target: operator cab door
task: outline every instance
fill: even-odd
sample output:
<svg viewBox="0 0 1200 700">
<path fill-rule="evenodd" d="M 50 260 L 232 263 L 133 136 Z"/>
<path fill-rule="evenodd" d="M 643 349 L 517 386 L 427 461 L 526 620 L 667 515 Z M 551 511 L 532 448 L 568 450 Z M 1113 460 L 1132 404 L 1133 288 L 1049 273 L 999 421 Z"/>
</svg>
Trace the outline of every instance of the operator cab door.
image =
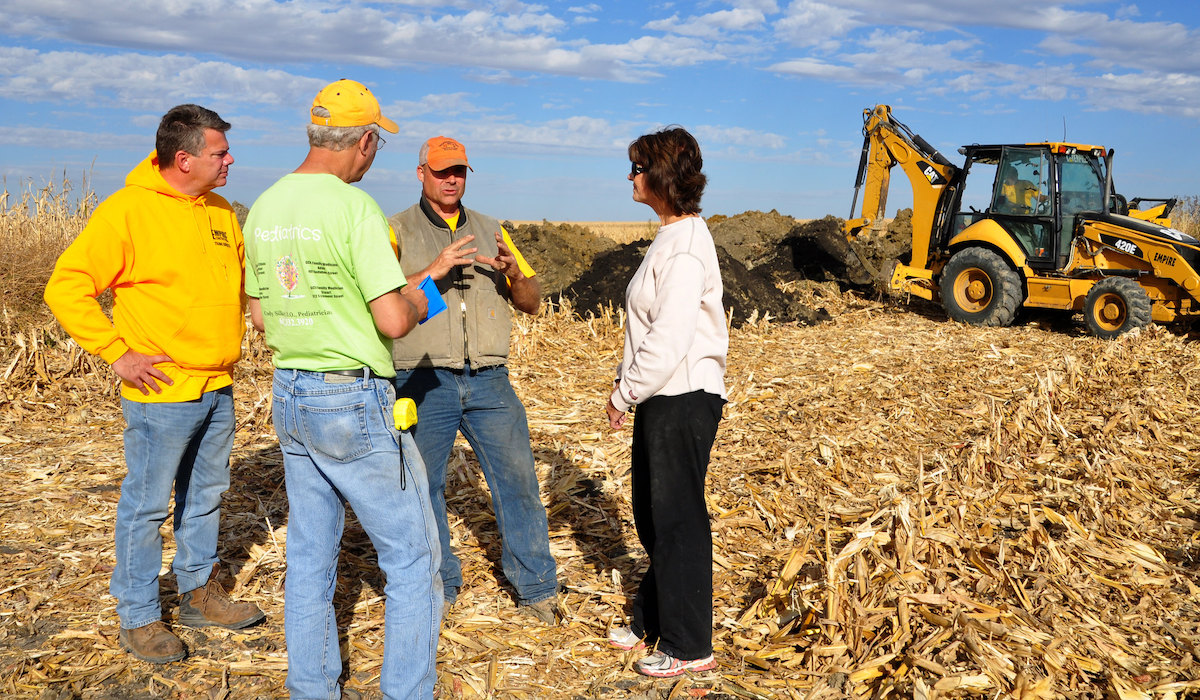
<svg viewBox="0 0 1200 700">
<path fill-rule="evenodd" d="M 1067 265 L 1076 217 L 1080 212 L 1101 212 L 1103 208 L 1103 189 L 1105 180 L 1104 163 L 1099 153 L 1091 153 L 1070 149 L 1059 159 L 1060 207 L 1063 233 L 1058 250 L 1059 258 L 1058 265 L 1060 269 Z"/>
<path fill-rule="evenodd" d="M 992 218 L 1004 228 L 1023 249 L 1032 268 L 1053 270 L 1056 266 L 1056 253 L 1059 246 L 1059 235 L 1053 214 L 1051 159 L 1046 148 L 1017 146 L 1005 146 L 1002 151 L 993 189 L 993 198 L 989 212 Z"/>
</svg>

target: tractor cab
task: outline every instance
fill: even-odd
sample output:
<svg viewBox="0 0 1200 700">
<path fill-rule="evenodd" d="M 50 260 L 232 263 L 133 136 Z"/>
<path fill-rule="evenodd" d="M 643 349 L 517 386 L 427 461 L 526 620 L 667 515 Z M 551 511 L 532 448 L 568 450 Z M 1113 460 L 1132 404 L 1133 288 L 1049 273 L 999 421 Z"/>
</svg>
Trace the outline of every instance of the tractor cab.
<svg viewBox="0 0 1200 700">
<path fill-rule="evenodd" d="M 991 191 L 983 210 L 972 209 L 963 224 L 988 219 L 999 225 L 1020 247 L 1030 268 L 1045 271 L 1061 270 L 1067 263 L 1077 215 L 1083 212 L 1100 212 L 1104 206 L 1105 168 L 1105 153 L 1102 147 L 1064 143 L 1035 143 L 1012 145 L 971 145 L 959 149 L 966 158 L 962 172 L 963 179 L 973 169 L 992 173 Z"/>
</svg>

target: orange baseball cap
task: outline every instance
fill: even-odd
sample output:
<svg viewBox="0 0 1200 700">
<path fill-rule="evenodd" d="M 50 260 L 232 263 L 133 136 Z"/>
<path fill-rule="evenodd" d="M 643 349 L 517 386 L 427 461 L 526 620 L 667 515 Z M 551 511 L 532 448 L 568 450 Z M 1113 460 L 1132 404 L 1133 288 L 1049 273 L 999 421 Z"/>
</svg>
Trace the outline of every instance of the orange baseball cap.
<svg viewBox="0 0 1200 700">
<path fill-rule="evenodd" d="M 460 142 L 448 137 L 439 136 L 428 139 L 422 151 L 427 154 L 421 164 L 427 164 L 434 170 L 440 170 L 459 165 L 464 166 L 473 171 L 468 162 L 464 146 Z"/>
<path fill-rule="evenodd" d="M 324 87 L 314 99 L 312 108 L 322 107 L 329 111 L 330 117 L 318 117 L 310 111 L 311 120 L 314 124 L 339 127 L 365 126 L 375 124 L 392 133 L 398 133 L 398 127 L 396 123 L 382 115 L 378 101 L 368 88 L 355 80 L 341 79 Z"/>
</svg>

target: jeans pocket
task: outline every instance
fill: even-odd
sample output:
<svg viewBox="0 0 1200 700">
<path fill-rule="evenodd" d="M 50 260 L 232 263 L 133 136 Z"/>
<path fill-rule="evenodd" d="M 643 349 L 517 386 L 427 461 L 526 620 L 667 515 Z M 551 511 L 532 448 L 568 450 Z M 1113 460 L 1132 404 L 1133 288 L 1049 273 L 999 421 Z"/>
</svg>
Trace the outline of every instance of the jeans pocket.
<svg viewBox="0 0 1200 700">
<path fill-rule="evenodd" d="M 307 406 L 301 404 L 297 406 L 299 426 L 307 448 L 339 462 L 353 461 L 371 451 L 372 445 L 368 428 L 365 402 L 331 407 Z"/>
</svg>

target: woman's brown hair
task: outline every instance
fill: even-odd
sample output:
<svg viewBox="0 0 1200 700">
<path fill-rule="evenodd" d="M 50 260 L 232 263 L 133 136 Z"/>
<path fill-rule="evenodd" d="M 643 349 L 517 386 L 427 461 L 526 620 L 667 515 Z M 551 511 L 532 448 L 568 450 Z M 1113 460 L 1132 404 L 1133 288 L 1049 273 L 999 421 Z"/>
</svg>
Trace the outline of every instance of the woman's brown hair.
<svg viewBox="0 0 1200 700">
<path fill-rule="evenodd" d="M 702 173 L 703 162 L 699 146 L 694 137 L 683 128 L 676 126 L 670 126 L 660 131 L 641 136 L 628 145 L 628 154 L 631 162 L 644 166 L 644 186 L 677 215 L 701 213 L 700 201 L 708 178 Z"/>
</svg>

